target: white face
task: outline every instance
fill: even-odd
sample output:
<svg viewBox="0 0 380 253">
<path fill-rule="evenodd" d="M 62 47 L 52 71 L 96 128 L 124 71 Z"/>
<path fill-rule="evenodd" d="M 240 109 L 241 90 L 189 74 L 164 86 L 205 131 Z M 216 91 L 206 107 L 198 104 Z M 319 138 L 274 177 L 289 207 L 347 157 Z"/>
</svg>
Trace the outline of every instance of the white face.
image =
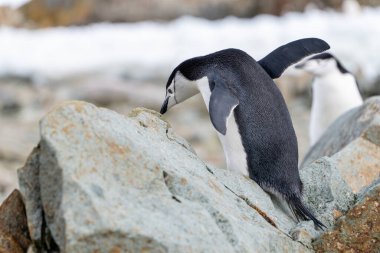
<svg viewBox="0 0 380 253">
<path fill-rule="evenodd" d="M 167 106 L 166 110 L 161 109 L 161 113 L 165 113 L 168 109 L 175 105 L 180 103 L 193 96 L 199 93 L 199 90 L 196 84 L 196 81 L 191 81 L 184 77 L 178 70 L 171 84 L 167 87 L 166 92 L 166 96 L 164 105 L 167 99 Z"/>
<path fill-rule="evenodd" d="M 307 60 L 307 61 L 296 66 L 296 68 L 302 69 L 312 74 L 319 76 L 327 74 L 338 70 L 336 61 L 332 58 L 328 59 L 313 59 Z"/>
</svg>

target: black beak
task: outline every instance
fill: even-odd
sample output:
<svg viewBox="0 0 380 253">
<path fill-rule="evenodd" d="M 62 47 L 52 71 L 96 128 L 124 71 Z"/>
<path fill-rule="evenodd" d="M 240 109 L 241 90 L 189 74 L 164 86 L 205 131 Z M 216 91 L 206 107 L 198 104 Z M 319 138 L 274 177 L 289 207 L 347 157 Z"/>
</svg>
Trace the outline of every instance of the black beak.
<svg viewBox="0 0 380 253">
<path fill-rule="evenodd" d="M 305 65 L 305 63 L 301 63 L 294 66 L 296 67 L 294 68 L 298 69 L 302 69 Z"/>
<path fill-rule="evenodd" d="M 166 97 L 164 102 L 161 108 L 160 113 L 162 114 L 166 113 L 168 105 L 169 99 L 169 97 Z"/>
</svg>

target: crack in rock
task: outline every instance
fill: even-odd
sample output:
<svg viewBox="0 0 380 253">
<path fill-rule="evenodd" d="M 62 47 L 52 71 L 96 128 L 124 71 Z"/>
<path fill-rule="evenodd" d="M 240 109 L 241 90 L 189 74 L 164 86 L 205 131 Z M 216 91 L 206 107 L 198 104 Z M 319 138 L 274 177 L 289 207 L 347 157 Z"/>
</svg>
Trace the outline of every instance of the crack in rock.
<svg viewBox="0 0 380 253">
<path fill-rule="evenodd" d="M 199 203 L 203 206 L 213 219 L 220 230 L 226 237 L 228 241 L 235 249 L 239 250 L 238 239 L 233 230 L 233 228 L 229 221 L 221 212 L 210 205 L 208 198 L 188 185 L 186 186 L 181 186 L 180 179 L 174 176 L 170 175 L 165 171 L 163 171 L 163 177 L 165 184 L 167 188 L 174 197 L 179 196 L 190 201 Z"/>
<path fill-rule="evenodd" d="M 213 171 L 206 165 L 206 170 L 212 174 L 215 175 Z"/>
<path fill-rule="evenodd" d="M 186 142 L 187 141 L 183 139 L 182 142 L 177 139 L 181 137 L 176 136 L 173 133 L 172 129 L 169 123 L 165 121 L 164 122 L 166 123 L 165 130 L 165 134 L 168 140 L 176 142 L 178 144 L 184 148 L 189 151 L 193 154 L 196 155 L 196 154 L 195 150 L 191 147 L 191 145 Z"/>
<path fill-rule="evenodd" d="M 258 207 L 252 203 L 251 203 L 247 197 L 236 194 L 233 190 L 228 187 L 229 186 L 224 185 L 226 189 L 227 189 L 231 192 L 236 196 L 244 201 L 247 205 L 253 209 L 261 216 L 271 225 L 277 229 L 279 229 L 278 228 L 275 222 L 262 210 Z"/>
<path fill-rule="evenodd" d="M 183 143 L 182 143 L 175 138 L 170 136 L 168 135 L 170 135 L 169 130 L 169 128 L 167 128 L 165 132 L 166 133 L 166 137 L 171 141 L 174 141 L 175 142 L 187 150 L 194 154 L 196 154 L 194 150 L 190 147 L 192 146 L 187 145 Z"/>
<path fill-rule="evenodd" d="M 246 204 L 255 210 L 270 224 L 274 227 L 278 229 L 278 228 L 274 221 L 262 210 L 258 207 L 252 203 L 251 203 L 247 197 L 243 196 L 239 196 L 240 198 L 244 200 Z"/>
</svg>

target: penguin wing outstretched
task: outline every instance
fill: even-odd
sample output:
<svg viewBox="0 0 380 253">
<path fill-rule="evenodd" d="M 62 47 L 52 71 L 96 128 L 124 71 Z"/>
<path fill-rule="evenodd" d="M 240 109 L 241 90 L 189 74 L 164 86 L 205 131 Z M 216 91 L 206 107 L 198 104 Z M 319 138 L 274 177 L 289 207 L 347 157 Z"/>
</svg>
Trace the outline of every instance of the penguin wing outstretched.
<svg viewBox="0 0 380 253">
<path fill-rule="evenodd" d="M 231 93 L 231 92 L 226 85 L 224 80 L 219 77 L 215 77 L 209 82 L 213 82 L 214 87 L 211 93 L 209 104 L 209 112 L 211 121 L 213 125 L 219 133 L 225 135 L 227 130 L 227 121 L 234 109 L 239 103 L 239 101 L 235 95 Z"/>
<path fill-rule="evenodd" d="M 273 80 L 281 76 L 282 73 L 291 65 L 312 54 L 320 53 L 329 49 L 330 47 L 326 42 L 320 39 L 316 38 L 307 38 L 294 41 L 279 47 L 257 62 L 261 65 L 261 66 L 268 74 Z"/>
</svg>

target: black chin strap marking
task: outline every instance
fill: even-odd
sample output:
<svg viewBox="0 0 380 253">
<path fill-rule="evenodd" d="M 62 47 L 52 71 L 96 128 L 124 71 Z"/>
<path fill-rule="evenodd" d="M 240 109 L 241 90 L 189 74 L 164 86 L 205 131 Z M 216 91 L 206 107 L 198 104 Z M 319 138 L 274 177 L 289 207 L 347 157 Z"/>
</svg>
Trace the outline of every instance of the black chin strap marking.
<svg viewBox="0 0 380 253">
<path fill-rule="evenodd" d="M 177 105 L 178 103 L 176 99 L 176 86 L 175 79 L 174 77 L 173 84 L 173 91 L 174 89 L 173 96 L 176 103 Z"/>
</svg>

